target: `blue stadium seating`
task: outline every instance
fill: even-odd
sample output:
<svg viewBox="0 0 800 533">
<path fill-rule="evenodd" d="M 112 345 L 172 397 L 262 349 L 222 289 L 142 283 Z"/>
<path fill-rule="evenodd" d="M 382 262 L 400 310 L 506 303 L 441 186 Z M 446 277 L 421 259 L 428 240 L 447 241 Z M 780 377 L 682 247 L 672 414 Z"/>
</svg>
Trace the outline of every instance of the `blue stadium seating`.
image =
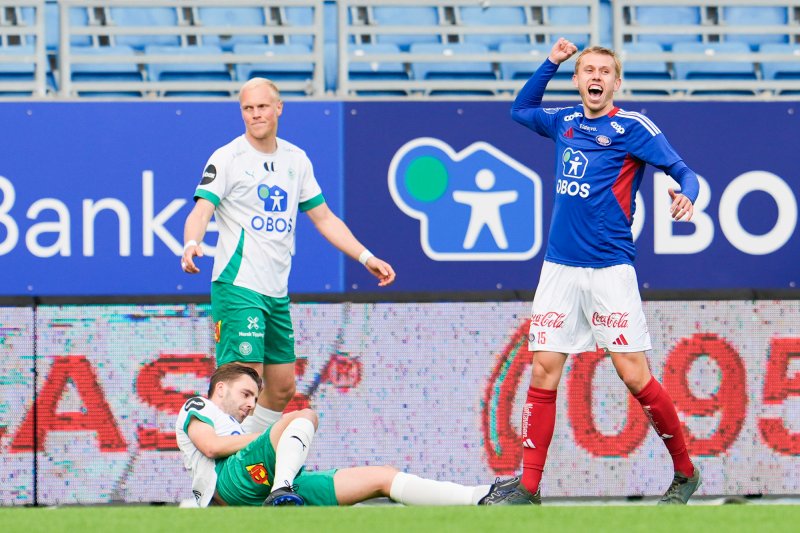
<svg viewBox="0 0 800 533">
<path fill-rule="evenodd" d="M 143 77 L 136 62 L 106 63 L 102 64 L 94 63 L 81 63 L 77 60 L 72 62 L 71 67 L 70 80 L 80 82 L 84 81 L 107 82 L 143 81 Z M 135 57 L 135 50 L 129 46 L 120 45 L 116 46 L 71 46 L 71 54 L 92 55 L 114 55 Z M 135 91 L 116 91 L 112 90 L 96 91 L 79 91 L 79 96 L 141 96 L 141 92 Z"/>
<path fill-rule="evenodd" d="M 672 6 L 668 7 L 652 6 L 636 7 L 634 16 L 636 23 L 641 26 L 672 26 L 699 25 L 701 21 L 700 8 L 691 6 Z M 656 42 L 668 51 L 672 49 L 673 44 L 680 42 L 700 42 L 703 37 L 699 34 L 658 34 L 654 35 L 638 35 L 637 42 Z"/>
<path fill-rule="evenodd" d="M 783 44 L 775 43 L 763 44 L 760 48 L 761 52 L 767 54 L 779 53 L 792 54 L 797 58 L 792 61 L 766 61 L 762 63 L 762 73 L 765 80 L 773 80 L 800 79 L 800 45 Z"/>
<path fill-rule="evenodd" d="M 624 85 L 626 80 L 668 80 L 672 79 L 668 66 L 666 61 L 653 61 L 633 60 L 625 58 L 623 65 L 623 71 L 622 76 Z M 660 45 L 654 42 L 627 43 L 623 49 L 623 54 L 646 54 L 664 53 Z M 666 96 L 670 94 L 670 91 L 663 89 L 629 89 L 632 94 L 643 95 Z"/>
<path fill-rule="evenodd" d="M 295 7 L 287 7 L 284 9 L 285 19 L 283 23 L 284 26 L 305 28 L 309 34 L 289 34 L 287 41 L 290 44 L 302 44 L 312 48 L 314 44 L 313 39 L 314 9 L 309 6 L 299 6 Z"/>
<path fill-rule="evenodd" d="M 731 6 L 722 8 L 722 25 L 731 27 L 740 26 L 779 26 L 786 27 L 788 20 L 788 13 L 786 7 L 768 6 L 754 7 L 746 6 Z M 771 43 L 789 43 L 789 38 L 787 34 L 730 34 L 725 37 L 727 42 L 746 42 L 754 51 L 762 44 Z"/>
<path fill-rule="evenodd" d="M 416 61 L 410 64 L 414 79 L 421 80 L 496 80 L 497 76 L 490 61 L 450 61 L 434 62 Z M 416 43 L 411 45 L 410 50 L 412 54 L 437 54 L 446 59 L 457 55 L 478 54 L 488 54 L 488 48 L 484 45 L 477 43 L 457 43 L 447 44 L 425 43 Z M 455 90 L 451 91 L 439 90 L 433 90 L 428 94 L 494 94 L 493 90 Z"/>
<path fill-rule="evenodd" d="M 624 70 L 623 77 L 629 79 L 655 79 L 666 80 L 671 79 L 671 77 L 666 61 L 639 61 L 627 59 L 623 63 Z M 659 44 L 652 42 L 641 42 L 637 43 L 629 43 L 624 46 L 623 51 L 628 54 L 652 54 L 663 53 L 664 51 Z"/>
<path fill-rule="evenodd" d="M 108 10 L 111 21 L 119 27 L 136 27 L 144 29 L 171 26 L 177 26 L 178 22 L 177 10 L 170 7 L 156 7 L 148 9 L 120 7 L 113 7 Z M 159 45 L 176 46 L 181 44 L 180 37 L 173 35 L 120 35 L 115 37 L 115 44 L 132 46 L 137 49 L 142 49 L 148 45 Z"/>
<path fill-rule="evenodd" d="M 409 75 L 402 62 L 377 62 L 368 60 L 370 55 L 379 54 L 397 54 L 401 53 L 398 45 L 386 43 L 351 45 L 350 53 L 364 58 L 364 62 L 351 59 L 349 65 L 349 79 L 354 81 L 375 80 L 409 80 Z M 406 91 L 401 90 L 395 91 L 373 90 L 359 90 L 356 94 L 372 96 L 398 96 L 405 95 Z"/>
<path fill-rule="evenodd" d="M 549 45 L 533 45 L 521 43 L 501 43 L 498 49 L 499 53 L 513 53 L 517 54 L 524 53 L 531 56 L 529 61 L 505 61 L 500 63 L 499 67 L 502 79 L 511 80 L 527 80 L 548 56 L 551 46 Z"/>
<path fill-rule="evenodd" d="M 462 6 L 460 10 L 460 23 L 464 26 L 472 27 L 489 26 L 524 26 L 527 22 L 524 8 L 520 6 L 492 6 L 484 7 Z M 519 33 L 479 34 L 464 33 L 463 41 L 483 44 L 493 49 L 497 49 L 502 42 L 526 43 L 530 41 L 528 35 Z"/>
<path fill-rule="evenodd" d="M 263 7 L 198 7 L 197 16 L 195 23 L 207 27 L 223 27 L 230 30 L 218 35 L 203 35 L 202 40 L 204 44 L 221 46 L 225 50 L 230 50 L 234 45 L 244 43 L 255 43 L 266 44 L 265 36 L 258 35 L 237 34 L 237 27 L 249 27 L 262 26 L 266 23 Z"/>
<path fill-rule="evenodd" d="M 0 82 L 33 82 L 35 78 L 36 67 L 34 62 L 26 62 L 10 63 L 0 62 Z M 33 45 L 29 44 L 21 45 L 0 46 L 0 54 L 4 56 L 25 55 L 31 55 L 35 54 L 35 49 Z M 30 90 L 24 91 L 0 89 L 0 95 L 7 96 L 29 96 L 34 92 Z"/>
<path fill-rule="evenodd" d="M 253 77 L 266 77 L 277 82 L 284 81 L 311 80 L 315 71 L 313 63 L 308 61 L 290 62 L 269 62 L 270 57 L 304 54 L 311 54 L 308 46 L 300 44 L 268 45 L 247 44 L 234 45 L 234 54 L 264 55 L 264 62 L 248 63 L 240 63 L 235 66 L 237 80 L 245 81 Z"/>
<path fill-rule="evenodd" d="M 148 79 L 152 81 L 231 81 L 231 76 L 225 63 L 201 63 L 187 62 L 185 63 L 149 63 L 147 67 Z M 221 47 L 213 45 L 188 46 L 184 47 L 178 46 L 149 45 L 145 46 L 145 55 L 163 54 L 201 55 L 222 54 Z M 183 91 L 166 91 L 163 96 L 182 96 L 189 95 L 194 96 L 198 95 L 207 96 L 230 96 L 230 91 L 207 91 L 199 82 L 197 90 Z"/>
<path fill-rule="evenodd" d="M 548 8 L 548 13 L 547 20 L 550 25 L 589 25 L 590 19 L 590 12 L 588 8 L 577 6 L 565 6 L 563 7 L 552 7 Z M 589 45 L 591 38 L 590 34 L 564 34 L 562 36 L 571 41 L 580 49 L 584 48 Z M 551 40 L 555 42 L 555 37 Z"/>
<path fill-rule="evenodd" d="M 405 25 L 409 26 L 438 27 L 439 23 L 438 11 L 435 7 L 415 6 L 406 7 L 384 6 L 374 6 L 372 10 L 370 23 L 383 26 L 392 26 Z M 440 34 L 432 34 L 386 35 L 377 35 L 377 43 L 397 44 L 403 51 L 407 51 L 411 44 L 426 43 L 437 43 L 441 42 Z"/>
<path fill-rule="evenodd" d="M 720 59 L 708 62 L 677 61 L 674 63 L 676 78 L 680 80 L 756 80 L 756 75 L 754 64 L 749 62 L 735 61 L 724 61 L 724 54 L 746 54 L 751 52 L 747 44 L 738 42 L 702 43 L 683 42 L 673 45 L 673 53 L 688 53 L 712 55 Z M 721 89 L 713 90 L 693 91 L 693 94 L 752 94 L 752 91 L 737 91 Z"/>
</svg>

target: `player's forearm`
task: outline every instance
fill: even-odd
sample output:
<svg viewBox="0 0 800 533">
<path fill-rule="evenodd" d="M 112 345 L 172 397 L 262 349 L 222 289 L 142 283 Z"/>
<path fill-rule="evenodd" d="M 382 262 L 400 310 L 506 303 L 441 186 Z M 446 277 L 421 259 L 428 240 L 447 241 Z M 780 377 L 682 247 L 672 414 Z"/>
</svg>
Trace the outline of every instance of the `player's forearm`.
<svg viewBox="0 0 800 533">
<path fill-rule="evenodd" d="M 511 114 L 513 119 L 519 122 L 524 122 L 528 119 L 525 115 L 525 110 L 539 108 L 540 106 L 548 83 L 558 69 L 558 65 L 547 59 L 542 64 L 525 84 L 518 94 L 512 106 Z"/>
<path fill-rule="evenodd" d="M 316 225 L 318 231 L 336 248 L 351 258 L 357 260 L 361 252 L 365 250 L 365 246 L 358 241 L 344 222 L 333 214 L 320 221 Z"/>
<path fill-rule="evenodd" d="M 249 434 L 225 436 L 215 436 L 206 440 L 206 442 L 200 443 L 195 443 L 196 447 L 206 456 L 212 459 L 220 459 L 230 456 L 244 448 L 261 434 L 255 433 L 247 433 Z"/>
<path fill-rule="evenodd" d="M 212 215 L 214 211 L 208 212 L 196 206 L 190 213 L 186 220 L 184 230 L 184 244 L 192 240 L 198 243 L 202 242 Z"/>
<path fill-rule="evenodd" d="M 690 200 L 694 204 L 699 193 L 699 180 L 696 174 L 682 161 L 678 161 L 667 169 L 667 173 L 680 185 L 680 192 Z"/>
</svg>

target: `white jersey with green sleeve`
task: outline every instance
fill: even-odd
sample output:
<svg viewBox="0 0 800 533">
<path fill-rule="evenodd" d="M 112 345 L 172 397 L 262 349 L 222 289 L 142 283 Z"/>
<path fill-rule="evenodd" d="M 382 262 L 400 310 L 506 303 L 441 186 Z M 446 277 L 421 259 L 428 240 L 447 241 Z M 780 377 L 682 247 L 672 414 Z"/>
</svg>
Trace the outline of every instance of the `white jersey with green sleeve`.
<svg viewBox="0 0 800 533">
<path fill-rule="evenodd" d="M 195 192 L 195 199 L 202 198 L 214 203 L 219 235 L 211 281 L 220 281 L 247 288 L 271 297 L 282 297 L 288 294 L 288 279 L 293 255 L 298 212 L 305 211 L 324 203 L 321 189 L 314 175 L 312 164 L 303 150 L 283 139 L 277 138 L 277 150 L 271 154 L 259 152 L 242 135 L 214 152 L 208 162 L 201 181 Z"/>
<path fill-rule="evenodd" d="M 176 439 L 182 454 L 185 467 L 192 473 L 192 491 L 196 502 L 199 507 L 207 507 L 216 489 L 217 477 L 214 460 L 209 458 L 200 452 L 188 436 L 188 426 L 193 418 L 197 419 L 212 426 L 218 436 L 240 435 L 245 433 L 239 422 L 231 416 L 225 413 L 210 400 L 200 396 L 195 396 L 186 401 L 179 412 L 176 422 Z"/>
</svg>

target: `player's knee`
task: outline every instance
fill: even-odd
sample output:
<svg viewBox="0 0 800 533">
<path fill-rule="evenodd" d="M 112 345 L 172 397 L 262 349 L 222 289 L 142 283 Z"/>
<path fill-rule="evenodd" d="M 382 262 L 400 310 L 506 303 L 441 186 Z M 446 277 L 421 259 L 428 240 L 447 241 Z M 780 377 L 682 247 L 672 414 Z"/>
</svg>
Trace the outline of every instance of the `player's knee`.
<svg viewBox="0 0 800 533">
<path fill-rule="evenodd" d="M 617 372 L 620 378 L 632 394 L 635 394 L 641 391 L 646 384 L 639 372 L 619 370 Z"/>
<path fill-rule="evenodd" d="M 313 423 L 315 429 L 318 428 L 319 419 L 317 414 L 314 410 L 306 408 L 301 410 L 297 412 L 297 416 L 300 417 L 305 418 L 309 420 Z"/>
<path fill-rule="evenodd" d="M 296 386 L 293 377 L 291 381 L 287 380 L 280 382 L 276 380 L 267 384 L 266 390 L 268 395 L 274 399 L 282 402 L 287 403 L 294 397 L 296 390 Z"/>
<path fill-rule="evenodd" d="M 552 384 L 554 377 L 559 375 L 558 371 L 555 371 L 544 364 L 537 360 L 534 360 L 532 367 L 532 383 L 536 386 L 548 388 L 553 385 Z"/>
</svg>

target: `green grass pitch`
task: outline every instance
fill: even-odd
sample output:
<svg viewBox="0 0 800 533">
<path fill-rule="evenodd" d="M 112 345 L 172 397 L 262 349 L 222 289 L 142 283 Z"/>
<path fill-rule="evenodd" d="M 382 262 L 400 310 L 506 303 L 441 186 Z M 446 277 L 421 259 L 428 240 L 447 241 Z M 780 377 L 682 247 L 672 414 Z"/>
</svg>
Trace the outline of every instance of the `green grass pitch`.
<svg viewBox="0 0 800 533">
<path fill-rule="evenodd" d="M 514 531 L 541 533 L 546 531 L 627 533 L 632 532 L 779 532 L 795 531 L 800 521 L 800 506 L 780 505 L 747 505 L 664 507 L 639 505 L 545 506 L 539 507 L 438 507 L 364 506 L 341 508 L 216 508 L 201 510 L 169 507 L 129 506 L 116 507 L 102 506 L 51 508 L 0 508 L 0 528 L 4 533 L 67 532 L 88 533 L 98 531 L 117 533 L 137 532 L 156 533 L 190 532 L 194 533 L 237 532 L 260 532 L 355 533 L 363 531 L 416 533 Z"/>
</svg>

